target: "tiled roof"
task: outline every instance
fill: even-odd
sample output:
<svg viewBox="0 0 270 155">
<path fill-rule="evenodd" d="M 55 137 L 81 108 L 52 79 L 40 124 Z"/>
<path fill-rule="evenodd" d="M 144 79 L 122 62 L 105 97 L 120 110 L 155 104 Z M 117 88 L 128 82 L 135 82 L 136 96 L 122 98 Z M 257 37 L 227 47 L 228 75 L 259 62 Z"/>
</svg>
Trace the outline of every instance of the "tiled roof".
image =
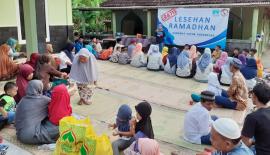
<svg viewBox="0 0 270 155">
<path fill-rule="evenodd" d="M 162 6 L 179 5 L 189 5 L 208 4 L 215 4 L 242 3 L 251 3 L 270 2 L 270 0 L 108 0 L 100 5 L 103 7 L 117 7 L 136 6 Z"/>
</svg>

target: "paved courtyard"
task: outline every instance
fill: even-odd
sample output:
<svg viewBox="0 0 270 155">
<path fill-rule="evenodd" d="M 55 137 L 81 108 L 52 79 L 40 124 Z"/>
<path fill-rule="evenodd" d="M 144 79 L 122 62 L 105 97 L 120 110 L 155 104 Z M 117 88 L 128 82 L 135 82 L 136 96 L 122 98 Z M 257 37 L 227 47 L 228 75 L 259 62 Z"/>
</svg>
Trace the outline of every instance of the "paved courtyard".
<svg viewBox="0 0 270 155">
<path fill-rule="evenodd" d="M 128 65 L 122 65 L 111 63 L 107 61 L 98 61 L 99 77 L 98 86 L 95 90 L 93 98 L 93 104 L 89 106 L 86 105 L 80 106 L 76 104 L 79 99 L 77 92 L 72 96 L 72 101 L 73 111 L 78 114 L 83 116 L 90 117 L 97 133 L 107 133 L 113 141 L 116 138 L 112 136 L 112 131 L 107 128 L 108 123 L 114 122 L 118 107 L 122 104 L 129 104 L 134 110 L 134 106 L 141 101 L 145 100 L 151 103 L 153 111 L 151 116 L 155 135 L 155 138 L 159 140 L 161 146 L 161 150 L 165 155 L 169 155 L 171 151 L 180 150 L 182 154 L 191 155 L 203 149 L 204 146 L 190 144 L 184 141 L 182 137 L 182 133 L 184 114 L 191 106 L 189 105 L 190 95 L 193 92 L 199 92 L 205 89 L 207 85 L 206 84 L 198 83 L 191 79 L 182 79 L 175 76 L 166 74 L 163 72 L 154 72 L 148 71 L 144 68 L 134 68 Z M 33 154 L 51 154 L 51 152 L 42 151 L 38 150 L 36 146 L 23 145 L 16 140 L 15 131 L 10 129 L 4 129 L 1 133 L 6 140 Z M 247 111 L 241 112 L 223 109 L 215 109 L 212 113 L 220 117 L 229 117 L 235 119 L 241 126 Z"/>
</svg>

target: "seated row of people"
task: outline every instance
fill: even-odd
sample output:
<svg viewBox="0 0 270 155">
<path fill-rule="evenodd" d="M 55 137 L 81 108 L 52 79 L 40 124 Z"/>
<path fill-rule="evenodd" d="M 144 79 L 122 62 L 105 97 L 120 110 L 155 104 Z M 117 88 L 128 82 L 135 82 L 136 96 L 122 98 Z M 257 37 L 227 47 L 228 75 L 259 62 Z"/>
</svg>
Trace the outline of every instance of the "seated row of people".
<svg viewBox="0 0 270 155">
<path fill-rule="evenodd" d="M 199 102 L 194 105 L 185 115 L 184 122 L 184 139 L 191 143 L 199 144 L 212 145 L 221 154 L 243 154 L 247 155 L 260 154 L 270 154 L 269 146 L 270 148 L 269 138 L 270 134 L 268 124 L 270 123 L 269 110 L 270 110 L 268 104 L 270 100 L 270 86 L 265 83 L 260 83 L 255 86 L 250 94 L 253 104 L 255 105 L 256 111 L 252 112 L 246 116 L 244 124 L 241 132 L 239 127 L 237 123 L 227 118 L 219 118 L 210 115 L 210 111 L 215 107 L 216 99 L 216 94 L 209 90 L 201 92 Z M 240 98 L 240 94 L 236 94 L 236 98 Z M 223 140 L 217 138 L 221 135 L 222 138 L 223 136 Z M 212 152 L 212 154 L 219 154 L 216 152 Z M 211 154 L 211 150 L 207 152 Z M 233 141 L 226 141 L 230 139 Z"/>
</svg>

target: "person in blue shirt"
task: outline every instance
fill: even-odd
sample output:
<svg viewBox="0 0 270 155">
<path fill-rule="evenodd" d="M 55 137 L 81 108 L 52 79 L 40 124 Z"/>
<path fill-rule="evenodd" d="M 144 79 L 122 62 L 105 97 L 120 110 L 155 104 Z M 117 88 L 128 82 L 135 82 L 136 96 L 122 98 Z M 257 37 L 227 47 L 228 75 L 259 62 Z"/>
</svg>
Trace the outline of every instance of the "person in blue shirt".
<svg viewBox="0 0 270 155">
<path fill-rule="evenodd" d="M 80 50 L 81 49 L 83 48 L 83 44 L 84 38 L 85 37 L 81 36 L 79 38 L 75 43 L 75 54 L 77 54 Z"/>
</svg>

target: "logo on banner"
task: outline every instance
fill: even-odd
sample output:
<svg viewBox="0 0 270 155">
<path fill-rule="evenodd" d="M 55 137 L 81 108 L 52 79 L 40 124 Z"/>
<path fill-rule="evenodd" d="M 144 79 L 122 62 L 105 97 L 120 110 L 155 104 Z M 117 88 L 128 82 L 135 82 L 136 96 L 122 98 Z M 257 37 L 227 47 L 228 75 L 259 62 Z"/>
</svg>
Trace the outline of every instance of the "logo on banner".
<svg viewBox="0 0 270 155">
<path fill-rule="evenodd" d="M 161 17 L 162 21 L 164 22 L 174 17 L 177 13 L 176 9 L 174 8 L 164 13 Z"/>
</svg>

